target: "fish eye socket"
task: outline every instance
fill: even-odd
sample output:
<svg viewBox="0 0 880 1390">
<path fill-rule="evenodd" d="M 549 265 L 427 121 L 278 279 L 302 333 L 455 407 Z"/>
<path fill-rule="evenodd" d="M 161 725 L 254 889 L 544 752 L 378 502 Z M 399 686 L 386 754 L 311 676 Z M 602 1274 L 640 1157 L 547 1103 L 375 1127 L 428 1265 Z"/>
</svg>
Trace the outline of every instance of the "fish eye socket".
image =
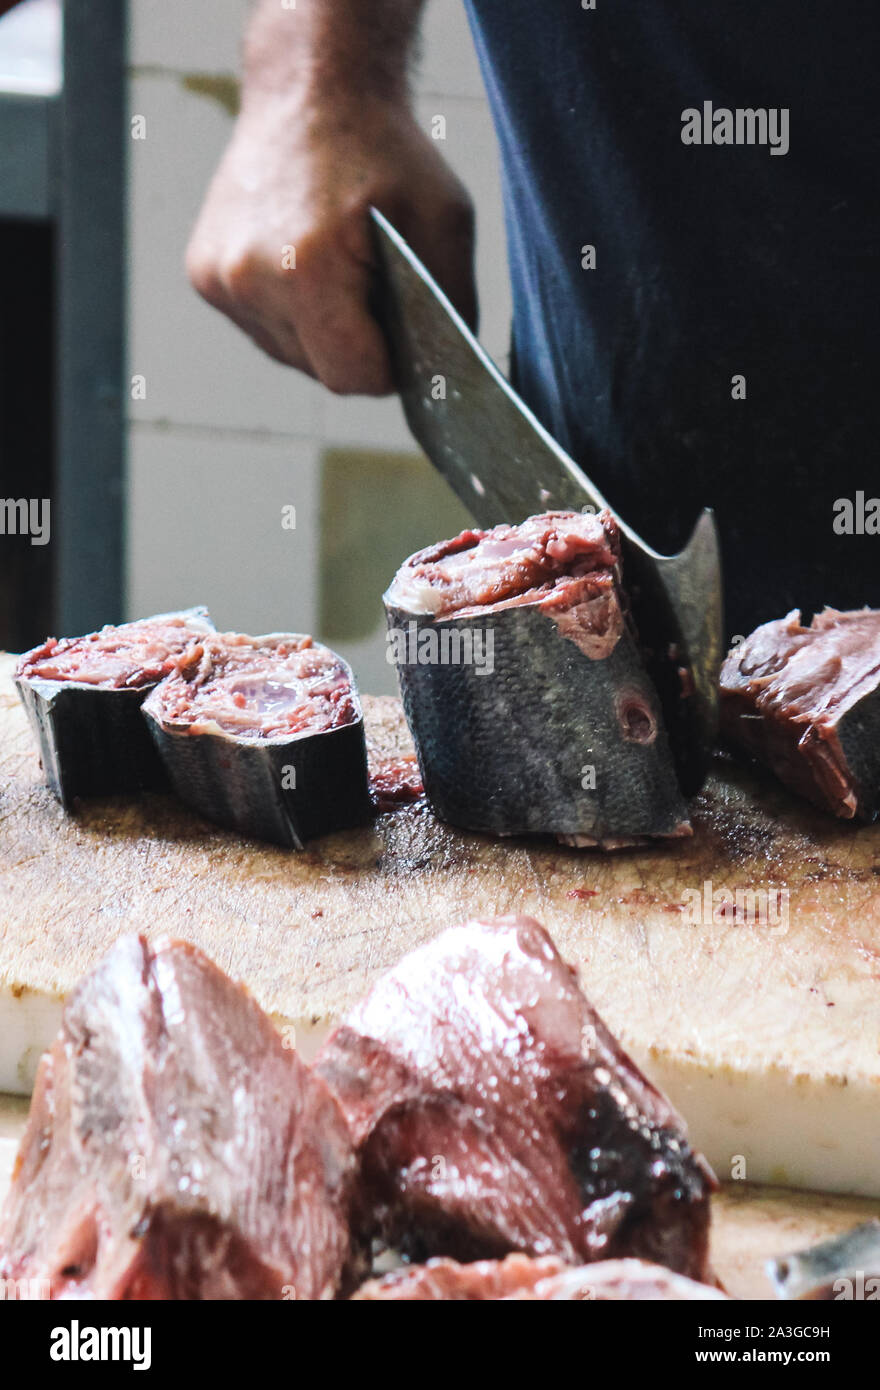
<svg viewBox="0 0 880 1390">
<path fill-rule="evenodd" d="M 657 734 L 656 722 L 651 711 L 638 699 L 631 697 L 622 703 L 619 716 L 623 736 L 626 741 L 643 744 L 651 743 Z"/>
</svg>

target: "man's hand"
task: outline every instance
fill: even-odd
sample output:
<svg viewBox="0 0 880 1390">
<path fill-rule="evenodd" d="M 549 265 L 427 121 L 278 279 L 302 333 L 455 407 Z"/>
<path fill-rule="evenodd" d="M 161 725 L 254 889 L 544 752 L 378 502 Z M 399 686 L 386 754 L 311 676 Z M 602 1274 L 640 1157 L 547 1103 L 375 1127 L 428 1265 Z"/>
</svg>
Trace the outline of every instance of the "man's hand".
<svg viewBox="0 0 880 1390">
<path fill-rule="evenodd" d="M 401 9 L 413 26 L 422 0 L 375 0 L 367 23 L 354 0 L 302 0 L 294 11 L 270 2 L 257 16 L 250 38 L 242 110 L 231 143 L 214 178 L 187 251 L 187 269 L 195 288 L 275 358 L 312 374 L 337 393 L 384 394 L 393 388 L 384 338 L 367 305 L 375 258 L 367 208 L 374 203 L 404 235 L 470 323 L 477 317 L 473 270 L 473 214 L 469 196 L 412 116 L 404 77 L 409 39 Z M 398 48 L 398 69 L 389 70 L 389 41 Z"/>
</svg>

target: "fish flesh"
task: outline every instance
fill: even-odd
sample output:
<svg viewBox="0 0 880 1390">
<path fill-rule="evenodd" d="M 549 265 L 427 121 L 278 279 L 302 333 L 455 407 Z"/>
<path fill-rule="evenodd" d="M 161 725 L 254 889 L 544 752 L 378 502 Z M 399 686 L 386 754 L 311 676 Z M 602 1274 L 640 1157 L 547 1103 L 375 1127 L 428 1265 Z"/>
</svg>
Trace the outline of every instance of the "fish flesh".
<svg viewBox="0 0 880 1390">
<path fill-rule="evenodd" d="M 465 1264 L 448 1258 L 435 1258 L 422 1265 L 404 1265 L 379 1278 L 370 1279 L 353 1294 L 353 1301 L 500 1301 L 516 1295 L 532 1297 L 537 1285 L 571 1268 L 561 1259 L 551 1256 L 536 1259 L 522 1254 L 511 1254 L 501 1260 L 483 1260 Z"/>
<path fill-rule="evenodd" d="M 873 1219 L 806 1250 L 767 1262 L 767 1270 L 779 1298 L 790 1300 L 841 1301 L 875 1301 L 880 1299 L 880 1222 Z"/>
<path fill-rule="evenodd" d="M 353 1301 L 569 1301 L 728 1300 L 728 1296 L 719 1289 L 674 1273 L 664 1267 L 633 1259 L 609 1260 L 572 1268 L 553 1256 L 536 1259 L 516 1253 L 498 1261 L 487 1260 L 464 1264 L 440 1257 L 420 1266 L 404 1266 L 365 1284 L 353 1295 Z"/>
<path fill-rule="evenodd" d="M 798 610 L 760 627 L 729 653 L 721 672 L 721 722 L 723 735 L 731 744 L 767 765 L 786 786 L 838 817 L 871 821 L 880 813 L 880 610 L 863 609 L 843 612 L 827 608 L 804 627 Z"/>
<path fill-rule="evenodd" d="M 611 848 L 692 833 L 656 692 L 644 666 L 622 585 L 619 532 L 611 513 L 551 512 L 487 531 L 470 531 L 414 554 L 402 565 L 385 596 L 390 661 L 396 664 L 404 708 L 417 750 L 426 794 L 439 817 L 462 828 L 499 835 L 550 834 L 569 845 Z"/>
<path fill-rule="evenodd" d="M 27 1125 L 0 1223 L 0 1279 L 38 1281 L 53 1299 L 320 1299 L 349 1291 L 362 1268 L 360 1252 L 351 1241 L 351 1212 L 356 1180 L 354 1152 L 341 1111 L 322 1081 L 289 1049 L 255 1001 L 190 944 L 124 936 L 76 989 L 66 1005 L 60 1035 L 41 1062 Z"/>
<path fill-rule="evenodd" d="M 37 740 L 44 772 L 50 787 L 67 810 L 72 809 L 76 799 L 167 786 L 165 773 L 139 712 L 148 693 L 173 670 L 174 664 L 187 647 L 214 629 L 206 609 L 202 607 L 108 627 L 79 638 L 51 639 L 22 656 L 15 670 L 15 683 Z"/>
<path fill-rule="evenodd" d="M 370 770 L 370 789 L 372 799 L 378 813 L 392 811 L 420 800 L 425 794 L 415 755 L 401 755 L 397 758 L 383 760 Z"/>
<path fill-rule="evenodd" d="M 708 1275 L 709 1198 L 717 1183 L 705 1160 L 690 1148 L 683 1121 L 617 1043 L 590 1005 L 544 929 L 530 917 L 509 917 L 455 926 L 407 956 L 381 979 L 324 1044 L 314 1064 L 341 1102 L 357 1148 L 372 1236 L 416 1263 L 440 1255 L 463 1261 L 498 1258 L 510 1253 L 558 1257 L 570 1265 L 631 1255 L 703 1281 Z"/>
<path fill-rule="evenodd" d="M 299 849 L 306 840 L 367 821 L 371 814 L 362 710 L 350 668 L 334 653 L 304 634 L 272 634 L 260 637 L 227 633 L 210 635 L 194 647 L 144 703 L 142 712 L 176 794 L 205 818 L 247 836 Z"/>
</svg>

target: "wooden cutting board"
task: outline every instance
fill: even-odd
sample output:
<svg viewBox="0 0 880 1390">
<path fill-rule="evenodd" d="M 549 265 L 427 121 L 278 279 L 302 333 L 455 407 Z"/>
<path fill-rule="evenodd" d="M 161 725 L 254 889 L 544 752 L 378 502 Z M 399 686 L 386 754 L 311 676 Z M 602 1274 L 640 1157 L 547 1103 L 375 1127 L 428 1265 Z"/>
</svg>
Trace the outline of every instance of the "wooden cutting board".
<svg viewBox="0 0 880 1390">
<path fill-rule="evenodd" d="M 437 822 L 423 801 L 383 814 L 371 826 L 325 838 L 298 854 L 240 840 L 199 821 L 168 797 L 89 803 L 76 818 L 67 818 L 44 786 L 27 724 L 10 682 L 11 659 L 0 657 L 0 1090 L 27 1091 L 39 1053 L 55 1034 L 62 998 L 119 934 L 129 931 L 189 938 L 250 989 L 280 1025 L 293 1027 L 306 1053 L 380 972 L 445 925 L 472 916 L 527 911 L 546 924 L 564 956 L 578 966 L 587 992 L 616 1034 L 677 1104 L 721 1177 L 877 1196 L 880 1187 L 880 828 L 837 823 L 795 801 L 775 784 L 721 761 L 693 808 L 694 838 L 674 845 L 611 855 L 460 833 Z M 788 892 L 788 925 L 749 924 L 737 917 L 691 921 L 707 880 L 715 890 L 757 889 Z M 373 766 L 410 748 L 396 700 L 364 700 Z"/>
</svg>

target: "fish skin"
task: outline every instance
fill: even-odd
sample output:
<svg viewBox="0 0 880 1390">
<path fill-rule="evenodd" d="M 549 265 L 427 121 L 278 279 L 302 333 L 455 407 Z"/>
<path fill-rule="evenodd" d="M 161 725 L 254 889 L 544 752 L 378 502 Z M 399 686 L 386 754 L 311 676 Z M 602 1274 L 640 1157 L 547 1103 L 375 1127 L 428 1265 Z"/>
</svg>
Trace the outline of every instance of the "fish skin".
<svg viewBox="0 0 880 1390">
<path fill-rule="evenodd" d="M 42 1061 L 12 1184 L 0 1218 L 0 1278 L 48 1280 L 52 1298 L 142 1299 L 329 1298 L 350 1287 L 363 1265 L 350 1236 L 351 1205 L 355 1197 L 355 1162 L 345 1120 L 326 1087 L 285 1044 L 257 1003 L 192 945 L 122 937 L 68 1000 L 59 1037 Z"/>
<path fill-rule="evenodd" d="M 496 835 L 555 835 L 567 844 L 614 849 L 656 838 L 675 838 L 692 833 L 686 804 L 680 788 L 657 693 L 646 671 L 619 586 L 619 569 L 589 576 L 593 595 L 567 609 L 553 592 L 534 602 L 438 616 L 401 607 L 395 598 L 399 578 L 419 558 L 411 556 L 384 597 L 388 632 L 408 631 L 413 623 L 418 633 L 492 633 L 493 670 L 481 673 L 473 665 L 398 663 L 397 673 L 407 721 L 415 743 L 426 793 L 438 817 L 461 828 Z M 592 609 L 602 620 L 602 633 L 585 631 Z"/>
<path fill-rule="evenodd" d="M 704 1160 L 690 1149 L 681 1118 L 624 1053 L 590 1005 L 544 929 L 532 919 L 510 917 L 453 927 L 411 954 L 385 975 L 321 1048 L 315 1066 L 342 1103 L 358 1151 L 367 1202 L 374 1214 L 374 1234 L 415 1262 L 440 1255 L 468 1262 L 516 1253 L 557 1256 L 570 1264 L 621 1256 L 642 1257 L 699 1280 L 708 1276 L 709 1195 L 718 1184 Z"/>
<path fill-rule="evenodd" d="M 353 1297 L 353 1301 L 591 1301 L 716 1300 L 729 1301 L 729 1296 L 719 1289 L 674 1273 L 666 1268 L 636 1259 L 611 1260 L 575 1267 L 553 1257 L 535 1259 L 515 1253 L 500 1261 L 478 1261 L 467 1265 L 439 1257 L 420 1266 L 405 1266 L 364 1284 Z"/>
<path fill-rule="evenodd" d="M 141 706 L 159 681 L 134 688 L 107 688 L 21 674 L 23 666 L 39 649 L 20 658 L 15 684 L 37 742 L 46 782 L 67 812 L 75 810 L 77 799 L 168 788 L 168 779 L 141 717 Z M 198 631 L 214 631 L 207 609 L 201 606 L 139 621 L 158 624 L 170 618 L 183 618 L 194 623 L 192 639 L 197 641 Z"/>
</svg>

